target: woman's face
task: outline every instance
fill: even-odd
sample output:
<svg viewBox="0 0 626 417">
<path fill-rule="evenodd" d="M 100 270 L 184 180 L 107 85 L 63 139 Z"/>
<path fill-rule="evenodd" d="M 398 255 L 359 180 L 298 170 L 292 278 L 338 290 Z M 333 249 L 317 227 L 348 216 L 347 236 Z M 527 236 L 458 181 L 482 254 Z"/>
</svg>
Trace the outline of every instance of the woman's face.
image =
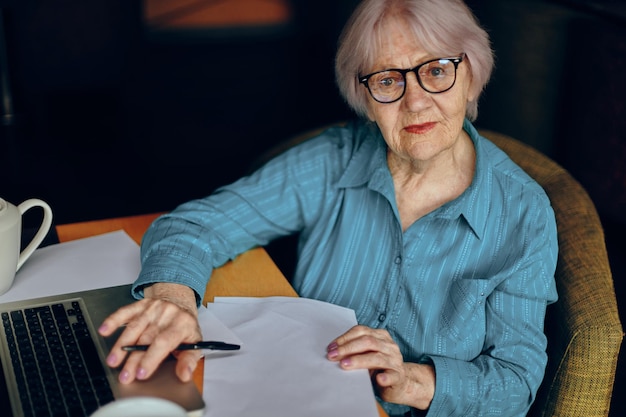
<svg viewBox="0 0 626 417">
<path fill-rule="evenodd" d="M 472 99 L 469 92 L 471 76 L 467 62 L 463 61 L 458 65 L 456 81 L 453 87 L 446 92 L 435 94 L 426 92 L 418 83 L 415 73 L 411 72 L 406 74 L 406 90 L 404 96 L 396 102 L 384 104 L 377 102 L 368 94 L 368 117 L 377 124 L 391 152 L 390 157 L 394 157 L 414 163 L 430 161 L 448 150 L 452 150 L 463 132 L 462 127 L 468 101 Z M 388 25 L 390 32 L 373 67 L 366 74 L 391 68 L 412 68 L 429 60 L 443 57 L 430 55 L 413 38 L 403 24 Z"/>
</svg>

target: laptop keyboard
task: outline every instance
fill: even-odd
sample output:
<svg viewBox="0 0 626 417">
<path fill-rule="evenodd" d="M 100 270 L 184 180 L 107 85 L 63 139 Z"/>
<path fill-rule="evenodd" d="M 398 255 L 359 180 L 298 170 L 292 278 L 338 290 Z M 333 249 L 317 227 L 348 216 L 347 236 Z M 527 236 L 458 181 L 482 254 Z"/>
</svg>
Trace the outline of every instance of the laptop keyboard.
<svg viewBox="0 0 626 417">
<path fill-rule="evenodd" d="M 112 401 L 114 398 L 103 367 L 82 312 L 81 302 L 77 299 L 63 303 L 59 303 L 1 313 L 1 316 L 21 401 L 25 416 L 41 417 L 46 416 L 89 416 L 100 406 Z"/>
</svg>

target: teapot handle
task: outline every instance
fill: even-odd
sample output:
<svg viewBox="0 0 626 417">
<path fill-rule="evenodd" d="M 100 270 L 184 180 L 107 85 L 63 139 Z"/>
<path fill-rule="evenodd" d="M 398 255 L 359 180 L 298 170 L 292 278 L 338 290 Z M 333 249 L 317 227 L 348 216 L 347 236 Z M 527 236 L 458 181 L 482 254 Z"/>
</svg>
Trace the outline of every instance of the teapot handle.
<svg viewBox="0 0 626 417">
<path fill-rule="evenodd" d="M 19 212 L 22 215 L 28 210 L 34 207 L 40 207 L 43 209 L 44 215 L 42 222 L 36 234 L 26 248 L 20 253 L 17 265 L 17 271 L 40 245 L 47 234 L 52 224 L 52 219 L 53 217 L 51 209 L 47 203 L 39 199 L 30 199 L 25 201 L 17 206 Z"/>
</svg>

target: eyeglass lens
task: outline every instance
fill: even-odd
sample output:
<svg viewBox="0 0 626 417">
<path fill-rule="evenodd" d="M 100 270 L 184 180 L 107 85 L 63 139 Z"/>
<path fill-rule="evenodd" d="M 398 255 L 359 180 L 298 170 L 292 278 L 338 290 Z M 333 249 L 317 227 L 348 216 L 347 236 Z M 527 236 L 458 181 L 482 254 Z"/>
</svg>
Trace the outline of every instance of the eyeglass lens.
<svg viewBox="0 0 626 417">
<path fill-rule="evenodd" d="M 419 83 L 424 90 L 431 93 L 438 93 L 443 92 L 449 89 L 454 85 L 456 76 L 456 65 L 451 59 L 440 59 L 427 62 L 415 68 L 406 70 L 390 70 L 378 72 L 370 75 L 367 81 L 368 88 L 374 99 L 380 102 L 387 103 L 395 101 L 403 96 L 406 88 L 406 73 L 411 72 L 415 72 Z"/>
</svg>

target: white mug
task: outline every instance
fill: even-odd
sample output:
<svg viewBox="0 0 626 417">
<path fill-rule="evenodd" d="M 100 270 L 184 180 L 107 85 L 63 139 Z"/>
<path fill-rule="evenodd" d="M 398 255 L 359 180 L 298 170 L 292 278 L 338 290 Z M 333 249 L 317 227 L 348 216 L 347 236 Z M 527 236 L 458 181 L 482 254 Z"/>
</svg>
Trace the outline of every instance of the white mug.
<svg viewBox="0 0 626 417">
<path fill-rule="evenodd" d="M 52 222 L 52 211 L 48 204 L 41 200 L 37 199 L 29 199 L 20 204 L 16 207 L 0 197 L 0 295 L 6 293 L 11 287 L 15 278 L 16 273 L 35 250 L 40 245 L 50 229 Z M 44 215 L 42 221 L 37 233 L 25 249 L 20 252 L 21 242 L 22 216 L 25 212 L 34 207 L 42 207 Z"/>
<path fill-rule="evenodd" d="M 120 399 L 107 404 L 100 408 L 89 417 L 187 417 L 187 412 L 182 407 L 175 403 L 164 399 L 152 397 L 131 397 Z"/>
</svg>

